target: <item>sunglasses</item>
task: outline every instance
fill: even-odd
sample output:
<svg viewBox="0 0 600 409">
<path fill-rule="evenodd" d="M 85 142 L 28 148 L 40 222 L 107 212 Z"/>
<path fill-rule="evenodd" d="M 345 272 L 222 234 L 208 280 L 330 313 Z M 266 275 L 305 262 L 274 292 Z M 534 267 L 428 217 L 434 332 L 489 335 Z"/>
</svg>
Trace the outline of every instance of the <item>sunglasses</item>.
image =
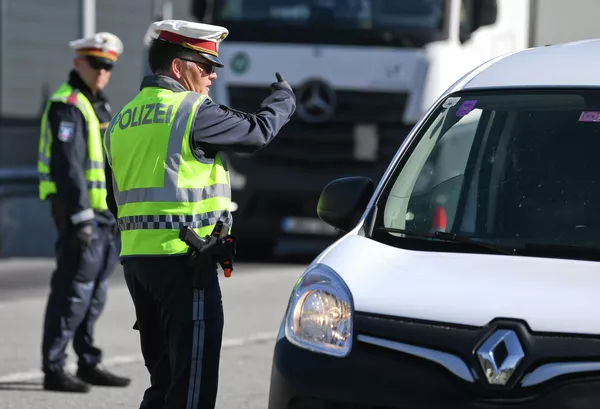
<svg viewBox="0 0 600 409">
<path fill-rule="evenodd" d="M 178 57 L 179 59 L 195 63 L 197 65 L 206 73 L 209 75 L 213 74 L 216 70 L 216 67 L 212 65 L 206 64 L 202 62 L 197 61 L 190 59 Z"/>
<path fill-rule="evenodd" d="M 98 70 L 103 69 L 107 71 L 111 71 L 113 68 L 113 64 L 111 63 L 105 62 L 96 58 L 92 58 L 88 57 L 87 61 L 91 68 Z"/>
</svg>

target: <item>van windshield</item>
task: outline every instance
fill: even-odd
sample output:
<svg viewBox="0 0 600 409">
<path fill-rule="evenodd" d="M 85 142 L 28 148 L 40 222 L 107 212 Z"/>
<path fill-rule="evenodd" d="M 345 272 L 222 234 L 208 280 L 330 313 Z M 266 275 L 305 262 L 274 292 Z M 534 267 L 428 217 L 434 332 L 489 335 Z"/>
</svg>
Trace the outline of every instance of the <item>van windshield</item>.
<svg viewBox="0 0 600 409">
<path fill-rule="evenodd" d="M 425 238 L 435 231 L 449 232 L 465 238 L 517 250 L 519 254 L 550 256 L 562 254 L 569 258 L 585 258 L 600 259 L 600 116 L 600 91 L 593 90 L 569 91 L 529 91 L 473 92 L 453 95 L 447 98 L 416 137 L 388 181 L 379 203 L 379 217 L 375 225 L 384 228 L 372 237 L 397 246 L 436 241 Z M 470 246 L 439 241 L 436 245 L 463 251 Z M 411 237 L 390 230 L 410 230 Z"/>
</svg>

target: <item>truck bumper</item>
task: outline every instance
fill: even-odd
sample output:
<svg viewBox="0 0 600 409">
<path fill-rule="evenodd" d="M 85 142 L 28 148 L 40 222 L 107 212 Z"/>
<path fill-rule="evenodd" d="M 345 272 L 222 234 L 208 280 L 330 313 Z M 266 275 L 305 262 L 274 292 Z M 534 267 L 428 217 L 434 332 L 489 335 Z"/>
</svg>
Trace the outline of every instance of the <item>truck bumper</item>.
<svg viewBox="0 0 600 409">
<path fill-rule="evenodd" d="M 232 198 L 237 206 L 231 233 L 238 237 L 238 244 L 241 249 L 252 247 L 261 252 L 268 247 L 286 253 L 294 252 L 315 255 L 343 235 L 319 219 L 317 212 L 317 205 L 322 189 L 329 183 L 337 178 L 360 175 L 370 177 L 374 183 L 378 183 L 388 164 L 380 164 L 353 170 L 347 169 L 334 169 L 315 171 L 307 168 L 289 167 L 276 167 L 238 158 L 232 158 L 231 164 L 234 170 L 232 178 Z M 245 180 L 243 187 L 234 183 L 235 174 L 242 175 Z"/>
</svg>

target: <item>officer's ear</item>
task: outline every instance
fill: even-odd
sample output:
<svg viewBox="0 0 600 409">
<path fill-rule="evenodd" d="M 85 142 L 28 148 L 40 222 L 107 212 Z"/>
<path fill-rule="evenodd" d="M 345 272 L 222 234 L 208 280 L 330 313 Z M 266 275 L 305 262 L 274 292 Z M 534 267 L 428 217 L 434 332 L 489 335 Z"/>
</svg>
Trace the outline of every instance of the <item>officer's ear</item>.
<svg viewBox="0 0 600 409">
<path fill-rule="evenodd" d="M 182 60 L 178 58 L 174 58 L 171 62 L 171 71 L 175 77 L 176 78 L 178 79 L 182 77 L 183 72 L 185 68 L 185 61 Z"/>
<path fill-rule="evenodd" d="M 75 56 L 73 59 L 73 66 L 78 69 L 81 67 L 82 63 L 83 57 L 79 56 Z"/>
</svg>

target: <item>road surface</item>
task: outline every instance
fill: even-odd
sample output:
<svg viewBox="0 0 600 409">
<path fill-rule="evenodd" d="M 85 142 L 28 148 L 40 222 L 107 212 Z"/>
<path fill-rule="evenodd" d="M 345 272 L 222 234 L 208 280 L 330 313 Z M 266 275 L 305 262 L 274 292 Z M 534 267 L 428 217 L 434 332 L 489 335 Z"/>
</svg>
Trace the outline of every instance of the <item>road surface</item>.
<svg viewBox="0 0 600 409">
<path fill-rule="evenodd" d="M 94 387 L 89 394 L 72 394 L 43 391 L 40 369 L 40 340 L 48 283 L 53 265 L 53 260 L 0 260 L 0 409 L 68 409 L 137 408 L 141 397 L 150 380 L 140 356 L 137 332 L 131 329 L 135 319 L 132 304 L 119 268 L 112 277 L 107 307 L 97 326 L 97 339 L 105 354 L 105 363 L 115 372 L 132 378 L 131 386 L 124 389 Z M 240 264 L 231 278 L 221 280 L 224 300 L 225 322 L 220 384 L 217 407 L 230 409 L 264 409 L 267 404 L 271 361 L 275 338 L 292 286 L 307 264 Z M 69 347 L 69 368 L 74 369 L 75 355 Z"/>
</svg>

